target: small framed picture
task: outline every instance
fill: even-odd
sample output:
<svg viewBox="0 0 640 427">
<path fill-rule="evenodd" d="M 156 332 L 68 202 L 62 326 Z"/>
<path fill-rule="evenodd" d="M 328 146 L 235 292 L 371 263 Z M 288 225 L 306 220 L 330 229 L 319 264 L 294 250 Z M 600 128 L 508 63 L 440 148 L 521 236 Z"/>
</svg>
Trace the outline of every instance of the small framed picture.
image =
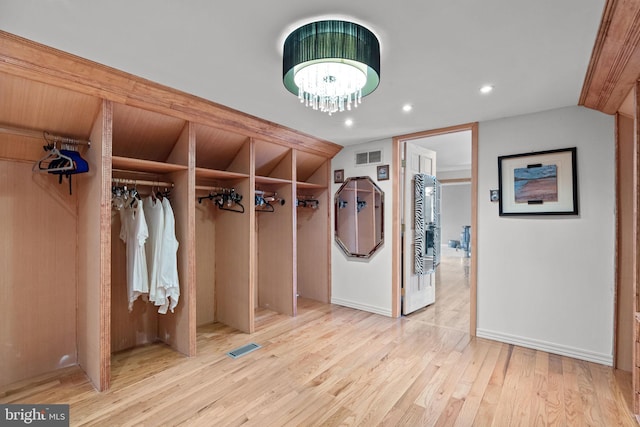
<svg viewBox="0 0 640 427">
<path fill-rule="evenodd" d="M 377 179 L 378 181 L 387 180 L 389 179 L 389 165 L 387 164 L 388 165 L 383 165 L 377 166 Z"/>
<path fill-rule="evenodd" d="M 337 169 L 339 170 L 334 170 L 334 183 L 343 183 L 344 181 L 344 169 Z"/>
</svg>

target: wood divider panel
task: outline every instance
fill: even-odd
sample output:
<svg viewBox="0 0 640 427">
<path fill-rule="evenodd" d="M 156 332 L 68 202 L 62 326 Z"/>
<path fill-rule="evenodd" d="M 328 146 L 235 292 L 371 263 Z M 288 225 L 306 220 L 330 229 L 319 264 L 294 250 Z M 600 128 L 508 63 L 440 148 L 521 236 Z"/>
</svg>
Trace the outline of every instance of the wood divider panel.
<svg viewBox="0 0 640 427">
<path fill-rule="evenodd" d="M 84 154 L 87 161 L 92 166 L 88 173 L 79 178 L 78 215 L 78 288 L 77 335 L 79 363 L 97 389 L 101 391 L 109 388 L 110 383 L 111 331 L 110 327 L 111 305 L 111 214 L 110 210 L 112 130 L 112 117 L 113 107 L 111 102 L 103 100 L 101 112 L 96 119 L 91 135 L 92 146 Z"/>
<path fill-rule="evenodd" d="M 286 154 L 271 172 L 269 175 L 270 177 L 277 178 L 290 181 L 292 180 L 292 164 L 294 164 L 293 159 L 293 151 L 289 149 Z"/>
<path fill-rule="evenodd" d="M 252 173 L 254 169 L 253 166 L 253 143 L 251 140 L 247 139 L 240 149 L 231 163 L 228 168 L 228 171 L 233 172 L 240 173 L 248 175 Z"/>
</svg>

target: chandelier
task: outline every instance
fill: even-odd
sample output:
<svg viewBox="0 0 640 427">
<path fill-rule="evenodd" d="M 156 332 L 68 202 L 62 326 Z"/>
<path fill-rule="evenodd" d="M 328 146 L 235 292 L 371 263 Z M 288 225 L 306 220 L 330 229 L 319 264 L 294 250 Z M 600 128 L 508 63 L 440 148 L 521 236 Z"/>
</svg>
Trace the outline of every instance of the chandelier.
<svg viewBox="0 0 640 427">
<path fill-rule="evenodd" d="M 351 22 L 334 20 L 325 20 L 304 25 L 292 32 L 285 40 L 283 59 L 283 83 L 288 90 L 298 96 L 299 100 L 307 106 L 329 114 L 357 107 L 361 102 L 362 98 L 375 90 L 379 84 L 380 68 L 380 51 L 378 39 L 369 29 Z"/>
</svg>

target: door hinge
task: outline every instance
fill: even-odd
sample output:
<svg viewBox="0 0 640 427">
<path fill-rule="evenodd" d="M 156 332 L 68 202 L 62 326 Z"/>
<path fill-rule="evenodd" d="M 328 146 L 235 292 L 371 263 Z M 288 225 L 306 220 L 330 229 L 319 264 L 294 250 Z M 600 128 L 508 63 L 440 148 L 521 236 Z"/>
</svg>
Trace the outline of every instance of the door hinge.
<svg viewBox="0 0 640 427">
<path fill-rule="evenodd" d="M 401 167 L 404 168 L 406 167 L 406 161 L 404 158 L 401 162 Z"/>
<path fill-rule="evenodd" d="M 403 224 L 405 223 L 401 224 L 401 232 L 404 233 L 405 231 L 405 224 Z"/>
</svg>

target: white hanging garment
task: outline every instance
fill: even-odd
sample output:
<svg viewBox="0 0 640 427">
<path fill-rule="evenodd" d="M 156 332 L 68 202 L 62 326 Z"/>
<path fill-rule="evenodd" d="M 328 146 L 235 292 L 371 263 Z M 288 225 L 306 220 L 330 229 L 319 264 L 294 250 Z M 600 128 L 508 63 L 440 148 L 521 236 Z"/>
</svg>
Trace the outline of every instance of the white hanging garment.
<svg viewBox="0 0 640 427">
<path fill-rule="evenodd" d="M 143 208 L 143 204 L 138 201 L 133 206 L 120 210 L 121 224 L 121 228 L 120 237 L 126 245 L 127 275 L 128 303 L 128 310 L 132 311 L 134 301 L 140 296 L 144 296 L 149 292 L 147 264 L 146 260 L 145 243 L 148 237 L 148 230 Z"/>
<path fill-rule="evenodd" d="M 162 237 L 158 287 L 156 300 L 155 304 L 159 306 L 158 312 L 165 315 L 168 308 L 173 312 L 178 303 L 180 294 L 177 264 L 177 252 L 179 244 L 175 235 L 175 220 L 172 208 L 168 199 L 164 198 L 162 202 L 164 214 L 164 227 Z"/>
<path fill-rule="evenodd" d="M 155 303 L 157 300 L 157 292 L 160 266 L 161 264 L 161 254 L 162 238 L 164 227 L 164 210 L 162 202 L 151 195 L 143 199 L 145 216 L 149 233 L 149 237 L 146 244 L 146 257 L 149 276 L 149 300 Z"/>
</svg>

